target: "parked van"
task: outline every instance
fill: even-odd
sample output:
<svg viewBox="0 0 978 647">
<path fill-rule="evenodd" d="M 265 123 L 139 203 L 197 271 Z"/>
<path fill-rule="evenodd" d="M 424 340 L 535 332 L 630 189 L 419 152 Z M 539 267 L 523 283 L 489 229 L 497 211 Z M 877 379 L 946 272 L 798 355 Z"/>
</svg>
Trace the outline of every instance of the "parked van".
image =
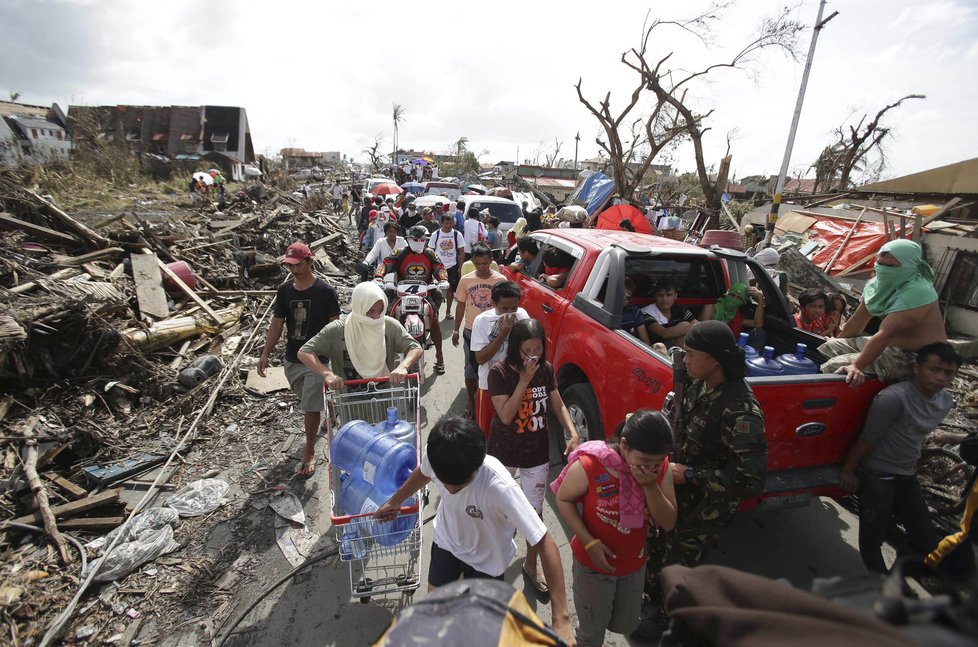
<svg viewBox="0 0 978 647">
<path fill-rule="evenodd" d="M 520 206 L 512 200 L 505 198 L 493 196 L 473 195 L 467 195 L 460 198 L 465 205 L 463 213 L 467 215 L 470 208 L 475 208 L 480 211 L 488 209 L 491 215 L 500 220 L 499 231 L 504 237 L 519 218 L 523 215 Z"/>
</svg>

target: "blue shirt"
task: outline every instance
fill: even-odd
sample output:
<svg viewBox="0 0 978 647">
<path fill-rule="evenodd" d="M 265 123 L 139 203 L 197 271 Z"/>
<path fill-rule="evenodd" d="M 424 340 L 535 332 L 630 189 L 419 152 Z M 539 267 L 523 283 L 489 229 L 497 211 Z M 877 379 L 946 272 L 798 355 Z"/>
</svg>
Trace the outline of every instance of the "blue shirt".
<svg viewBox="0 0 978 647">
<path fill-rule="evenodd" d="M 464 234 L 464 226 L 465 218 L 463 212 L 460 210 L 456 210 L 454 214 L 455 220 L 455 224 L 454 229 Z"/>
</svg>

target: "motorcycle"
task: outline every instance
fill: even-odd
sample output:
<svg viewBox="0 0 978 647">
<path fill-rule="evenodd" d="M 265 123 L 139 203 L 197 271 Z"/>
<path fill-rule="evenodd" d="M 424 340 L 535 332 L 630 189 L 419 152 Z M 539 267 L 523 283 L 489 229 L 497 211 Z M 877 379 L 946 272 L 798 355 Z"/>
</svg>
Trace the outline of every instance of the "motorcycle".
<svg viewBox="0 0 978 647">
<path fill-rule="evenodd" d="M 382 285 L 387 293 L 396 295 L 389 308 L 388 314 L 399 321 L 405 328 L 410 336 L 416 340 L 424 349 L 430 345 L 431 339 L 430 331 L 433 325 L 437 325 L 435 314 L 427 297 L 430 290 L 448 288 L 448 282 L 430 283 L 415 279 L 402 280 L 395 285 L 388 277 L 387 280 L 376 279 Z"/>
</svg>

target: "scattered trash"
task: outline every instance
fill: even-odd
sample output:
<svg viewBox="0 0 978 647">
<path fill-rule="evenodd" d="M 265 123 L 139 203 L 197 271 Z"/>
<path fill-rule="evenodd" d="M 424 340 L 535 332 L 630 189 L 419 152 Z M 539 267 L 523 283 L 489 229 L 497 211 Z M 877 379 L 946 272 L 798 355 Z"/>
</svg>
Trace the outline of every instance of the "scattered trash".
<svg viewBox="0 0 978 647">
<path fill-rule="evenodd" d="M 210 513 L 226 502 L 224 496 L 230 488 L 228 483 L 220 479 L 209 478 L 192 482 L 175 494 L 165 504 L 174 509 L 183 517 L 195 517 Z"/>
<path fill-rule="evenodd" d="M 107 582 L 114 581 L 126 576 L 138 567 L 178 548 L 179 544 L 173 540 L 173 527 L 166 525 L 161 528 L 145 530 L 137 535 L 133 541 L 117 544 L 106 558 L 98 558 L 89 563 L 89 569 L 83 574 L 84 578 L 104 560 L 105 563 L 95 576 L 94 581 Z M 147 575 L 152 570 L 154 575 L 157 569 L 147 569 Z"/>
<path fill-rule="evenodd" d="M 301 503 L 297 496 L 291 491 L 286 490 L 277 492 L 271 496 L 268 502 L 269 507 L 283 518 L 296 524 L 305 525 L 305 514 Z"/>
</svg>

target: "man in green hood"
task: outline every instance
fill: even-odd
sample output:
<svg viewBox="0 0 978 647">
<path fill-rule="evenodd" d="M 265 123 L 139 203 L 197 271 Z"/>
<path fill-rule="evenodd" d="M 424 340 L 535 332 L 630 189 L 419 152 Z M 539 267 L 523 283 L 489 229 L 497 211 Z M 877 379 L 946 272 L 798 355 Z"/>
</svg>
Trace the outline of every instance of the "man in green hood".
<svg viewBox="0 0 978 647">
<path fill-rule="evenodd" d="M 839 337 L 829 340 L 818 349 L 830 359 L 821 366 L 824 373 L 845 373 L 847 383 L 853 387 L 861 386 L 868 373 L 886 381 L 913 377 L 914 352 L 930 343 L 947 341 L 944 323 L 938 304 L 938 296 L 933 285 L 933 271 L 923 258 L 920 244 L 902 239 L 888 242 L 882 246 L 875 263 L 875 277 L 866 284 L 861 301 L 854 314 L 846 323 Z M 874 316 L 882 318 L 878 332 L 870 337 L 860 335 Z"/>
</svg>

